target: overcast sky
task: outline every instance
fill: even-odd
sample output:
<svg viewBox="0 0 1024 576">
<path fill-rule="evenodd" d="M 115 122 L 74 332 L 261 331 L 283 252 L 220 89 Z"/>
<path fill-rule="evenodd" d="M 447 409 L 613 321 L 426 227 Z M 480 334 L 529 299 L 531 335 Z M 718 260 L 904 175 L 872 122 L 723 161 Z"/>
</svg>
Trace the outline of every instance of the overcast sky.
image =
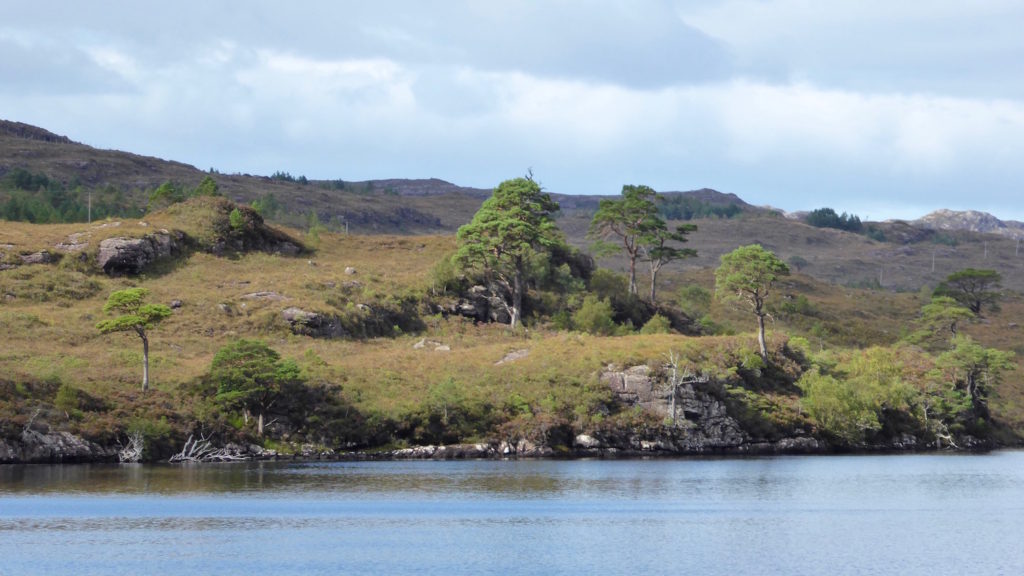
<svg viewBox="0 0 1024 576">
<path fill-rule="evenodd" d="M 204 169 L 268 175 L 279 170 L 318 179 L 440 178 L 462 185 L 489 188 L 530 168 L 548 191 L 572 194 L 618 194 L 623 184 L 647 184 L 660 191 L 708 187 L 792 211 L 828 206 L 874 219 L 915 218 L 938 208 L 987 210 L 1002 218 L 1024 219 L 1024 2 L 1017 0 L 813 0 L 599 1 L 217 2 L 24 2 L 0 0 L 0 118 L 35 124 L 86 144 L 183 161 Z"/>
</svg>

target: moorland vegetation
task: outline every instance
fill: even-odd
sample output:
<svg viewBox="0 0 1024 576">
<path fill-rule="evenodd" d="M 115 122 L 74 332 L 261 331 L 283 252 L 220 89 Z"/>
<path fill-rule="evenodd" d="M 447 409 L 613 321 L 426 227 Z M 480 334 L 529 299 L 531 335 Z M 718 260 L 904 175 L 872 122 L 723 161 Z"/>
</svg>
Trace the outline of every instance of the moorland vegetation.
<svg viewBox="0 0 1024 576">
<path fill-rule="evenodd" d="M 601 200 L 586 224 L 591 245 L 574 247 L 561 228 L 578 226 L 582 214 L 566 211 L 529 176 L 502 182 L 456 235 L 404 236 L 343 234 L 307 217 L 302 228 L 271 227 L 263 220 L 280 206 L 269 196 L 258 197 L 254 208 L 225 199 L 212 178 L 190 189 L 169 185 L 150 192 L 146 216 L 59 224 L 3 222 L 0 244 L 0 319 L 7 337 L 0 356 L 0 437 L 16 440 L 27 429 L 68 431 L 105 446 L 141 437 L 144 459 L 167 458 L 191 437 L 256 445 L 281 452 L 367 450 L 425 444 L 480 443 L 545 446 L 549 453 L 572 454 L 579 440 L 697 435 L 704 417 L 685 405 L 677 375 L 688 374 L 690 391 L 705 404 L 720 405 L 742 429 L 743 446 L 771 445 L 787 438 L 814 438 L 822 450 L 996 446 L 1015 443 L 1024 424 L 1017 321 L 1023 309 L 1019 295 L 1002 288 L 996 270 L 967 268 L 949 274 L 941 285 L 896 293 L 878 286 L 850 287 L 821 281 L 784 262 L 770 247 L 754 242 L 722 252 L 714 266 L 697 265 L 702 228 L 743 218 L 727 209 L 669 218 L 660 195 L 645 186 L 625 186 L 620 196 Z M 156 235 L 174 244 L 134 272 L 97 266 L 105 241 L 152 238 Z M 607 376 L 638 366 L 647 367 L 662 411 L 613 390 Z M 651 290 L 639 295 L 636 261 L 649 264 Z"/>
</svg>

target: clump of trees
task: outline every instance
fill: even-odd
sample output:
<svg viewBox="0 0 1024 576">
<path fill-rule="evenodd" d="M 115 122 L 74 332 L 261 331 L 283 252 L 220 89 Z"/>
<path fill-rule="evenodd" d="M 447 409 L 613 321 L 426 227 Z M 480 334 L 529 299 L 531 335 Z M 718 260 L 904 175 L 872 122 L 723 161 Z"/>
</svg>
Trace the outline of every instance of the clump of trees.
<svg viewBox="0 0 1024 576">
<path fill-rule="evenodd" d="M 732 203 L 726 205 L 714 204 L 681 194 L 659 195 L 658 209 L 661 216 L 667 220 L 678 220 L 685 221 L 702 218 L 719 218 L 728 219 L 740 214 L 744 211 L 739 205 Z"/>
<path fill-rule="evenodd" d="M 688 241 L 687 235 L 697 229 L 695 225 L 688 224 L 670 228 L 664 219 L 659 216 L 659 210 L 656 202 L 659 197 L 652 188 L 642 185 L 624 185 L 620 199 L 602 199 L 590 225 L 589 235 L 597 240 L 599 252 L 610 252 L 614 244 L 618 244 L 626 253 L 629 263 L 629 293 L 634 296 L 638 295 L 636 276 L 636 262 L 641 259 L 648 263 L 650 272 L 649 300 L 653 304 L 656 299 L 656 283 L 658 273 L 664 265 L 676 260 L 696 256 L 695 250 L 678 246 Z"/>
<path fill-rule="evenodd" d="M 857 233 L 863 231 L 863 224 L 858 216 L 844 212 L 840 215 L 832 208 L 825 207 L 811 211 L 805 219 L 806 223 L 812 226 L 826 228 L 832 228 Z"/>
<path fill-rule="evenodd" d="M 147 212 L 151 212 L 165 208 L 173 204 L 183 202 L 190 198 L 208 196 L 220 196 L 219 185 L 211 176 L 207 175 L 195 188 L 189 189 L 171 181 L 163 183 L 149 194 L 149 200 L 147 206 Z"/>
<path fill-rule="evenodd" d="M 136 209 L 127 202 L 124 194 L 121 190 L 110 185 L 95 189 L 87 189 L 75 180 L 66 183 L 49 177 L 42 173 L 36 174 L 20 168 L 13 168 L 0 179 L 0 219 L 11 221 L 22 221 L 34 223 L 50 223 L 83 222 L 87 220 L 126 215 Z"/>
</svg>

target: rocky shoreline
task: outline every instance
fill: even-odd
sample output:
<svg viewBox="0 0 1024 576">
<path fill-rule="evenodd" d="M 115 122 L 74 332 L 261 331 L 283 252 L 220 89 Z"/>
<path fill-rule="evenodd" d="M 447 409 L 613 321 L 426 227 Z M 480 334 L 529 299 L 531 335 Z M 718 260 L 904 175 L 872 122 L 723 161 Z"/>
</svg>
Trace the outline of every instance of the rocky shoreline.
<svg viewBox="0 0 1024 576">
<path fill-rule="evenodd" d="M 808 430 L 796 429 L 776 437 L 765 437 L 752 434 L 730 413 L 720 391 L 712 382 L 685 383 L 670 390 L 646 364 L 627 368 L 608 366 L 599 376 L 623 404 L 642 411 L 663 424 L 601 430 L 582 434 L 566 434 L 541 440 L 513 437 L 483 443 L 419 446 L 389 450 L 339 451 L 310 444 L 299 445 L 285 454 L 255 444 L 243 445 L 231 443 L 211 449 L 209 456 L 195 461 L 314 460 L 364 461 L 381 460 L 443 460 L 533 458 L 634 458 L 712 456 L 762 456 L 766 455 L 907 452 L 935 451 L 940 448 L 910 434 L 895 436 L 878 444 L 855 446 L 835 446 Z M 17 438 L 0 439 L 0 464 L 35 463 L 118 462 L 122 446 L 102 446 L 66 432 L 50 430 L 44 425 L 27 426 Z M 984 451 L 1001 447 L 992 441 L 965 436 L 959 438 L 955 450 Z"/>
<path fill-rule="evenodd" d="M 647 434 L 616 437 L 626 443 L 610 443 L 606 440 L 583 434 L 576 436 L 572 447 L 539 445 L 523 441 L 511 446 L 508 442 L 420 446 L 378 451 L 338 451 L 306 445 L 291 453 L 281 453 L 254 445 L 227 444 L 222 451 L 232 457 L 210 461 L 347 461 L 459 460 L 544 459 L 616 459 L 679 458 L 705 456 L 724 456 L 825 455 L 841 453 L 886 453 L 936 451 L 936 448 L 912 442 L 838 449 L 821 440 L 808 436 L 785 438 L 772 442 L 745 442 L 732 446 L 709 446 L 680 444 L 672 435 L 658 436 Z M 114 463 L 119 461 L 118 454 L 121 446 L 101 446 L 66 432 L 41 433 L 29 430 L 19 440 L 0 439 L 0 464 Z M 984 451 L 1002 447 L 989 443 L 979 442 L 959 450 L 966 451 Z"/>
</svg>

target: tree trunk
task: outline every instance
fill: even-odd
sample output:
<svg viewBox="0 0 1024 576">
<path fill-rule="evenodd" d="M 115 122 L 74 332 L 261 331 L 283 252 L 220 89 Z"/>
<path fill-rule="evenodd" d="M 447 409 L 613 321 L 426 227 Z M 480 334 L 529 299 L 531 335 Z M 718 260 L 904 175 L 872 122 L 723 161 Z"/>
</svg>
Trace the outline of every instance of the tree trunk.
<svg viewBox="0 0 1024 576">
<path fill-rule="evenodd" d="M 630 264 L 629 285 L 629 293 L 632 295 L 637 295 L 638 293 L 637 285 L 636 280 L 636 261 L 637 257 L 635 254 L 631 254 Z"/>
<path fill-rule="evenodd" d="M 514 331 L 521 320 L 522 300 L 522 273 L 518 266 L 513 277 L 512 294 L 513 303 L 512 305 L 510 326 Z"/>
<path fill-rule="evenodd" d="M 757 314 L 758 324 L 758 342 L 761 358 L 767 363 L 768 358 L 767 356 L 764 315 L 760 313 Z"/>
<path fill-rule="evenodd" d="M 143 330 L 139 330 L 138 332 L 143 344 L 143 373 L 142 388 L 143 392 L 148 391 L 149 383 L 149 351 L 148 338 Z"/>
<path fill-rule="evenodd" d="M 677 390 L 678 386 L 675 382 L 675 374 L 673 374 L 673 379 L 671 405 L 671 416 L 673 428 L 675 426 L 677 421 L 676 410 L 676 402 Z"/>
<path fill-rule="evenodd" d="M 258 436 L 262 437 L 264 432 L 264 413 L 261 411 L 258 415 L 257 426 Z"/>
<path fill-rule="evenodd" d="M 655 304 L 656 286 L 656 280 L 659 268 L 652 265 L 651 270 L 650 295 L 650 302 L 653 306 Z"/>
</svg>

